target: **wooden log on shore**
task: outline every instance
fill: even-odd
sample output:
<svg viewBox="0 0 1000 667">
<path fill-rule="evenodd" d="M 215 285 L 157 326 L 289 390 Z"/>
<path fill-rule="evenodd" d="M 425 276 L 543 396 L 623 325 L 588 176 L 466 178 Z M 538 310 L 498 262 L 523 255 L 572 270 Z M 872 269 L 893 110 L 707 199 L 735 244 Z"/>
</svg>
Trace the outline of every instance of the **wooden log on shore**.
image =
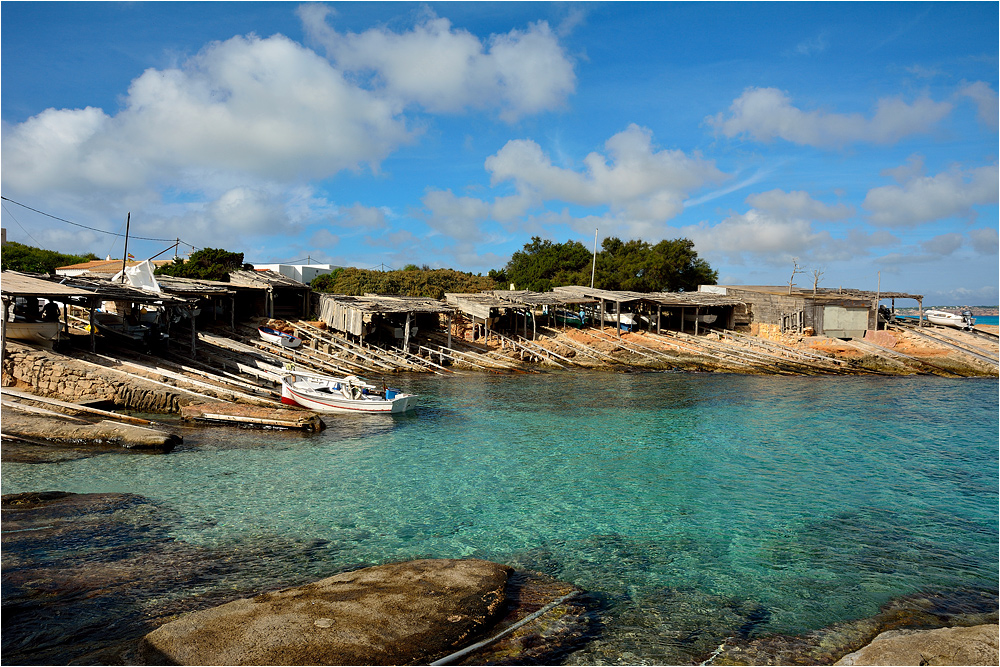
<svg viewBox="0 0 1000 667">
<path fill-rule="evenodd" d="M 278 407 L 267 408 L 256 406 L 250 406 L 219 402 L 207 402 L 182 406 L 181 411 L 182 418 L 189 421 L 231 423 L 235 423 L 256 426 L 319 431 L 326 427 L 318 413 L 304 410 Z"/>
</svg>

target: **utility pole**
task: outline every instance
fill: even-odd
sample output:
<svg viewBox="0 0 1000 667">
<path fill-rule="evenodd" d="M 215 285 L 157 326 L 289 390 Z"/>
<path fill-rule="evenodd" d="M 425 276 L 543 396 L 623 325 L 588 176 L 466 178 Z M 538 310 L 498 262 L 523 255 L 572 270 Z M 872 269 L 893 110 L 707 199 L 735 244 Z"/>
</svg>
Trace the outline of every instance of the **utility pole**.
<svg viewBox="0 0 1000 667">
<path fill-rule="evenodd" d="M 594 248 L 593 259 L 592 272 L 591 289 L 595 288 L 594 287 L 594 283 L 596 270 L 596 258 L 598 235 L 598 230 L 599 229 L 595 228 L 595 235 Z"/>
<path fill-rule="evenodd" d="M 130 219 L 130 211 L 127 215 L 126 227 L 126 231 L 123 255 L 122 284 L 124 284 L 126 280 L 125 272 L 128 253 L 127 254 Z"/>
</svg>

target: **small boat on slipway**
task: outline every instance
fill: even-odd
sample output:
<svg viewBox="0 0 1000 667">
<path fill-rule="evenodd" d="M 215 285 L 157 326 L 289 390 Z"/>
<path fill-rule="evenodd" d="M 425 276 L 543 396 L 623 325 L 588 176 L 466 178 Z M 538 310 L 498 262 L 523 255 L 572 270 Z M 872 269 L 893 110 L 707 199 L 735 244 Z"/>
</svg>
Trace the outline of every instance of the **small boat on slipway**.
<svg viewBox="0 0 1000 667">
<path fill-rule="evenodd" d="M 301 406 L 317 412 L 338 413 L 402 413 L 415 407 L 418 396 L 401 392 L 384 386 L 380 388 L 354 375 L 338 378 L 305 373 L 287 373 L 281 379 L 283 403 Z"/>
<path fill-rule="evenodd" d="M 961 315 L 945 311 L 931 310 L 926 310 L 924 315 L 929 322 L 941 326 L 945 326 L 963 329 L 971 329 L 975 323 L 975 319 L 968 312 Z"/>
<path fill-rule="evenodd" d="M 300 346 L 303 341 L 299 338 L 292 335 L 269 327 L 261 326 L 258 330 L 260 336 L 264 340 L 274 344 L 289 348 L 296 348 Z"/>
</svg>

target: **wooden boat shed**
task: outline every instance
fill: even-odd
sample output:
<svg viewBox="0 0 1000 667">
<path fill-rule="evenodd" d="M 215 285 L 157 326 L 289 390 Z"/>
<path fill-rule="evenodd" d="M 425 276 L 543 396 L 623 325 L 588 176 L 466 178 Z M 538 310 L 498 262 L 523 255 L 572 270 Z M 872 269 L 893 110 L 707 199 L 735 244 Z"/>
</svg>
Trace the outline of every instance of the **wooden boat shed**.
<svg viewBox="0 0 1000 667">
<path fill-rule="evenodd" d="M 242 270 L 230 271 L 227 287 L 235 292 L 236 303 L 235 310 L 240 313 L 249 313 L 249 316 L 262 316 L 270 318 L 291 319 L 308 318 L 310 311 L 310 286 L 271 270 Z"/>
<path fill-rule="evenodd" d="M 843 288 L 803 289 L 794 288 L 789 292 L 788 286 L 731 286 L 713 285 L 699 287 L 699 293 L 711 293 L 739 298 L 750 306 L 753 326 L 759 331 L 762 327 L 770 327 L 783 333 L 791 330 L 801 334 L 808 328 L 817 334 L 835 338 L 862 338 L 867 330 L 877 329 L 878 307 L 881 300 L 890 299 L 894 310 L 896 299 L 916 299 L 922 316 L 922 295 L 894 292 L 869 291 Z"/>
<path fill-rule="evenodd" d="M 96 350 L 96 328 L 93 314 L 104 301 L 115 301 L 141 305 L 152 305 L 163 307 L 192 308 L 193 304 L 189 300 L 166 294 L 157 294 L 118 284 L 103 279 L 82 277 L 65 277 L 51 278 L 40 275 L 31 275 L 5 270 L 0 277 L 0 287 L 4 308 L 4 330 L 9 316 L 8 307 L 19 299 L 30 300 L 46 299 L 62 305 L 63 330 L 68 333 L 69 325 L 69 305 L 89 311 L 91 351 Z M 4 346 L 7 340 L 4 332 Z"/>
<path fill-rule="evenodd" d="M 482 327 L 484 338 L 488 340 L 490 331 L 495 329 L 500 319 L 506 315 L 523 318 L 523 336 L 528 339 L 528 321 L 531 320 L 531 339 L 536 338 L 537 326 L 533 314 L 538 309 L 556 308 L 560 307 L 568 309 L 572 306 L 587 305 L 597 303 L 593 298 L 551 292 L 542 293 L 525 290 L 488 290 L 477 293 L 449 293 L 445 295 L 447 302 L 469 317 L 475 326 Z"/>
<path fill-rule="evenodd" d="M 437 328 L 441 315 L 447 316 L 448 326 L 448 347 L 451 347 L 451 320 L 455 309 L 439 301 L 423 297 L 368 295 L 361 297 L 331 294 L 320 294 L 320 318 L 330 329 L 356 336 L 361 340 L 370 336 L 379 336 L 390 339 L 391 344 L 400 341 L 403 350 L 408 352 L 410 340 L 419 327 Z"/>
<path fill-rule="evenodd" d="M 599 303 L 599 310 L 593 314 L 603 328 L 608 315 L 614 317 L 620 336 L 621 328 L 621 313 L 631 310 L 647 312 L 650 326 L 655 322 L 655 330 L 660 333 L 665 317 L 668 323 L 673 324 L 681 331 L 685 330 L 686 321 L 693 318 L 693 331 L 698 334 L 701 315 L 712 314 L 727 328 L 733 328 L 745 316 L 746 310 L 745 302 L 736 297 L 698 292 L 657 292 L 647 293 L 605 290 L 580 286 L 564 286 L 553 288 L 554 293 L 593 299 L 595 303 Z M 613 311 L 607 308 L 614 303 Z"/>
</svg>

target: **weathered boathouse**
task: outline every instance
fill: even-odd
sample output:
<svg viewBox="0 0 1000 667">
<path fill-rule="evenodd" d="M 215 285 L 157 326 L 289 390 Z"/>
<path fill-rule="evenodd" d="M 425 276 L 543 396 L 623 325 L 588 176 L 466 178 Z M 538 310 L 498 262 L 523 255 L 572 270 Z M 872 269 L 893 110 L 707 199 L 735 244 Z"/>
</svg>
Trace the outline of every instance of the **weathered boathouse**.
<svg viewBox="0 0 1000 667">
<path fill-rule="evenodd" d="M 367 295 L 361 297 L 332 294 L 320 294 L 319 317 L 331 330 L 355 336 L 359 340 L 382 343 L 408 351 L 410 342 L 420 328 L 427 331 L 439 328 L 442 316 L 446 318 L 450 348 L 451 320 L 454 308 L 434 299 L 422 297 Z"/>
<path fill-rule="evenodd" d="M 853 289 L 790 289 L 786 286 L 752 286 L 704 285 L 699 287 L 699 293 L 722 295 L 740 299 L 749 306 L 752 334 L 765 336 L 771 332 L 783 333 L 791 331 L 844 339 L 863 338 L 866 331 L 877 329 L 878 307 L 881 300 L 890 299 L 894 307 L 896 299 L 915 299 L 922 310 L 922 295 L 894 292 L 876 292 Z"/>
</svg>

